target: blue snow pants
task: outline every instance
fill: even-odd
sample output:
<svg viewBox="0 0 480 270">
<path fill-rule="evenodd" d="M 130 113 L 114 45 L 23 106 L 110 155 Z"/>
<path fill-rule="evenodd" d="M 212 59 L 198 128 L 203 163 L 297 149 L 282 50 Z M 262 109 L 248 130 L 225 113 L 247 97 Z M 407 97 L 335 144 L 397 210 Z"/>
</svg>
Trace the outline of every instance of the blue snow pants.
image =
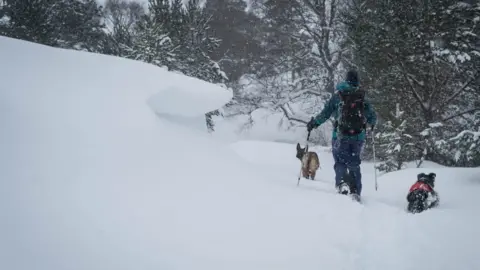
<svg viewBox="0 0 480 270">
<path fill-rule="evenodd" d="M 332 142 L 332 152 L 334 159 L 334 170 L 336 175 L 335 177 L 336 187 L 342 182 L 344 176 L 348 169 L 350 174 L 354 179 L 354 183 L 357 190 L 356 194 L 361 195 L 362 187 L 362 178 L 360 166 L 361 162 L 361 152 L 364 144 L 364 140 L 338 139 L 334 139 Z"/>
</svg>

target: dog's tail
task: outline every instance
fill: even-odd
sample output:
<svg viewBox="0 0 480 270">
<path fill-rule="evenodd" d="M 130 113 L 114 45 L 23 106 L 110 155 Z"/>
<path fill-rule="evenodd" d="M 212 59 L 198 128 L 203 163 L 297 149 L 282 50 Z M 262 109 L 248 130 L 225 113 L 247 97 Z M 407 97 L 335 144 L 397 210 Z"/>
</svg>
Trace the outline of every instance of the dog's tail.
<svg viewBox="0 0 480 270">
<path fill-rule="evenodd" d="M 315 170 L 319 169 L 319 168 L 321 169 L 320 161 L 317 154 L 316 153 L 312 153 L 312 160 L 314 163 Z"/>
</svg>

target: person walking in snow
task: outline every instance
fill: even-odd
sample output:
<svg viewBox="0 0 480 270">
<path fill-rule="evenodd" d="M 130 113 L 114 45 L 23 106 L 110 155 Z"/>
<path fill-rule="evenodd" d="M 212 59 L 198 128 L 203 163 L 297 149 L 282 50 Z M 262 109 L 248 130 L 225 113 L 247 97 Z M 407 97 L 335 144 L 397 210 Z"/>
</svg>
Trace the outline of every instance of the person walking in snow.
<svg viewBox="0 0 480 270">
<path fill-rule="evenodd" d="M 356 70 L 352 70 L 347 72 L 345 81 L 338 84 L 335 93 L 326 104 L 321 112 L 313 118 L 307 125 L 308 132 L 318 127 L 325 122 L 333 115 L 335 120 L 332 135 L 332 151 L 334 159 L 335 181 L 335 185 L 338 192 L 342 194 L 346 194 L 350 193 L 360 196 L 362 189 L 362 178 L 360 166 L 361 162 L 361 154 L 366 137 L 366 130 L 368 123 L 373 131 L 377 121 L 376 113 L 372 105 L 365 97 L 365 92 L 359 86 L 359 79 Z M 351 182 L 345 180 L 349 176 Z"/>
</svg>

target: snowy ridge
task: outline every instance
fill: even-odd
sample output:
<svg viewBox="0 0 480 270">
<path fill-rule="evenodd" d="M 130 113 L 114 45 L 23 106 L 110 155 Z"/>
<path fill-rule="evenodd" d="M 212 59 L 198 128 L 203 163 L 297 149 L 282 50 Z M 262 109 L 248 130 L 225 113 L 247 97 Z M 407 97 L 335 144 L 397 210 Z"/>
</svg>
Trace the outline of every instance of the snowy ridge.
<svg viewBox="0 0 480 270">
<path fill-rule="evenodd" d="M 131 60 L 90 53 L 58 49 L 26 42 L 21 42 L 4 37 L 0 37 L 0 48 L 2 52 L 2 62 L 20 62 L 15 67 L 2 69 L 10 79 L 3 82 L 3 88 L 16 87 L 17 91 L 28 90 L 32 85 L 40 89 L 48 88 L 50 93 L 67 95 L 73 99 L 80 96 L 97 95 L 104 97 L 108 102 L 109 95 L 115 95 L 116 101 L 121 100 L 126 103 L 121 105 L 138 104 L 148 102 L 157 113 L 166 113 L 184 116 L 197 116 L 219 108 L 231 99 L 232 93 L 222 88 L 198 79 L 167 71 L 151 65 Z M 77 93 L 77 86 L 82 86 L 82 93 Z M 39 91 L 37 95 L 42 96 L 46 94 Z M 8 53 L 12 51 L 21 51 L 22 53 Z M 122 110 L 128 110 L 130 106 L 125 106 Z M 141 109 L 149 109 L 143 105 Z M 28 62 L 28 66 L 21 65 Z M 101 88 L 103 91 L 94 91 Z M 56 56 L 52 60 L 52 55 Z M 138 73 L 142 76 L 134 75 Z"/>
</svg>

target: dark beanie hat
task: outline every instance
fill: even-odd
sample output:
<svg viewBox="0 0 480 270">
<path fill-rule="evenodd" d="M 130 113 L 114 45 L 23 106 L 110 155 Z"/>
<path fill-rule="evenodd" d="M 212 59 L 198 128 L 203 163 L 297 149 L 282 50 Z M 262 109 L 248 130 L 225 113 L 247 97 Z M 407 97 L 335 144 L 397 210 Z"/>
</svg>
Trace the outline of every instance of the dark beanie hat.
<svg viewBox="0 0 480 270">
<path fill-rule="evenodd" d="M 348 82 L 351 86 L 355 86 L 355 87 L 359 85 L 358 73 L 354 70 L 351 70 L 347 72 L 346 78 L 347 84 Z"/>
</svg>

